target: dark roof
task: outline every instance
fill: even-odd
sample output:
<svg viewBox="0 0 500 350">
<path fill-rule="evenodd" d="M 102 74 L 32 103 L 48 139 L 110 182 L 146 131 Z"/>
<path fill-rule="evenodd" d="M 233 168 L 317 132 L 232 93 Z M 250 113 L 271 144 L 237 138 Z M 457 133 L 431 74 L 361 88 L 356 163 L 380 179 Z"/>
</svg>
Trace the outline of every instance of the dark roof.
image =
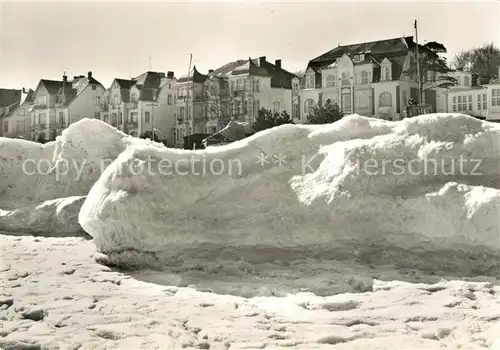
<svg viewBox="0 0 500 350">
<path fill-rule="evenodd" d="M 22 90 L 10 89 L 0 89 L 0 107 L 7 107 L 12 105 L 21 101 L 21 94 Z"/>
<path fill-rule="evenodd" d="M 375 63 L 374 72 L 374 82 L 380 80 L 380 63 L 386 58 L 392 63 L 392 80 L 399 80 L 403 71 L 403 67 L 409 51 L 411 51 L 416 47 L 412 36 L 407 37 L 402 37 L 355 44 L 349 45 L 339 46 L 315 58 L 308 63 L 308 67 L 319 73 L 320 68 L 324 68 L 334 63 L 345 54 L 350 57 L 354 55 L 363 54 L 365 55 L 363 62 L 353 62 L 356 65 L 371 63 Z"/>
<path fill-rule="evenodd" d="M 267 61 L 267 60 L 261 63 L 259 62 L 257 63 L 258 60 L 252 60 L 256 63 L 261 67 L 266 69 L 269 76 L 271 76 L 271 87 L 276 88 L 281 88 L 292 89 L 292 79 L 297 78 L 297 76 L 281 68 L 279 69 L 273 64 Z"/>
<path fill-rule="evenodd" d="M 51 94 L 57 94 L 64 83 L 61 81 L 56 81 L 52 80 L 42 79 L 40 82 L 42 83 L 50 95 Z"/>
<path fill-rule="evenodd" d="M 178 82 L 184 82 L 191 81 L 195 83 L 202 83 L 206 81 L 208 77 L 208 75 L 201 74 L 196 68 L 196 66 L 195 65 L 189 75 L 185 75 L 181 76 L 178 80 Z"/>
<path fill-rule="evenodd" d="M 413 36 L 404 37 L 388 39 L 341 46 L 339 46 L 309 61 L 308 67 L 318 68 L 326 66 L 334 62 L 345 54 L 349 56 L 357 54 L 363 54 L 374 57 L 378 55 L 382 55 L 390 53 L 405 53 L 414 47 Z"/>
<path fill-rule="evenodd" d="M 116 78 L 115 81 L 117 82 L 121 89 L 128 89 L 134 85 L 135 83 L 133 80 L 123 79 Z"/>
<path fill-rule="evenodd" d="M 286 88 L 291 89 L 292 85 L 291 80 L 297 76 L 283 69 L 279 69 L 273 64 L 267 61 L 261 63 L 259 58 L 255 59 L 250 58 L 246 60 L 238 60 L 230 62 L 220 67 L 208 76 L 215 77 L 226 77 L 230 75 L 235 76 L 244 74 L 248 74 L 256 76 L 262 76 L 271 77 L 271 87 L 280 88 Z"/>
<path fill-rule="evenodd" d="M 162 79 L 166 77 L 164 73 L 149 71 L 133 79 L 135 85 L 140 91 L 139 100 L 150 101 L 155 101 L 159 92 L 160 86 L 161 88 Z"/>
</svg>

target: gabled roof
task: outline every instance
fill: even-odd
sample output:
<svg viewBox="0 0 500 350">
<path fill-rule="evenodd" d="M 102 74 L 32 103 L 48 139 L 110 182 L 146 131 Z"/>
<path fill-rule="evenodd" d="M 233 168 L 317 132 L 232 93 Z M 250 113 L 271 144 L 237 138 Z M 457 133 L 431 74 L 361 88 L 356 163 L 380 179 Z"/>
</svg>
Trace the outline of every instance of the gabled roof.
<svg viewBox="0 0 500 350">
<path fill-rule="evenodd" d="M 25 103 L 33 103 L 34 101 L 35 92 L 31 89 L 27 92 L 29 93 L 22 93 L 21 101 L 20 102 L 21 105 Z"/>
<path fill-rule="evenodd" d="M 22 90 L 10 89 L 0 89 L 0 107 L 7 107 L 12 105 L 21 101 L 21 94 Z"/>
<path fill-rule="evenodd" d="M 92 77 L 88 78 L 87 76 L 75 77 L 74 81 L 68 81 L 65 86 L 61 81 L 61 86 L 57 94 L 60 96 L 63 94 L 63 86 L 64 88 L 65 100 L 65 104 L 68 105 L 78 96 L 90 85 L 101 85 L 103 88 L 102 84 Z"/>
<path fill-rule="evenodd" d="M 41 82 L 47 91 L 50 95 L 56 95 L 59 91 L 63 84 L 63 82 L 62 81 L 58 81 L 52 80 L 43 79 L 39 82 Z"/>
</svg>

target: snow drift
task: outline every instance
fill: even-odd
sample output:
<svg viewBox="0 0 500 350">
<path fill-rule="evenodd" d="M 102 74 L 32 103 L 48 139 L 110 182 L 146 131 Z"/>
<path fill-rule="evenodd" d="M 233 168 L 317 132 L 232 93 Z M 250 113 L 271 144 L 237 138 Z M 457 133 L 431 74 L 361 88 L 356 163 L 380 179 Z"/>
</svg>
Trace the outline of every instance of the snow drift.
<svg viewBox="0 0 500 350">
<path fill-rule="evenodd" d="M 81 235 L 83 231 L 78 222 L 78 214 L 85 199 L 85 197 L 74 196 L 45 201 L 38 204 L 26 206 L 19 209 L 9 210 L 0 210 L 0 231 L 5 231 L 11 235 L 20 235 L 28 233 L 34 235 L 39 235 L 53 237 L 63 237 Z"/>
<path fill-rule="evenodd" d="M 95 181 L 99 178 L 103 165 L 115 159 L 129 144 L 133 143 L 133 138 L 100 121 L 91 119 L 84 119 L 70 125 L 55 141 L 44 144 L 18 139 L 0 138 L 0 171 L 1 175 L 0 188 L 0 208 L 13 208 L 62 197 L 86 195 Z"/>
<path fill-rule="evenodd" d="M 500 254 L 499 222 L 500 198 L 499 184 L 500 174 L 500 126 L 458 114 L 433 114 L 396 122 L 386 121 L 353 115 L 327 126 L 285 125 L 261 132 L 246 139 L 225 146 L 196 151 L 161 149 L 143 145 L 131 146 L 111 164 L 92 188 L 79 215 L 79 223 L 93 237 L 98 249 L 103 253 L 114 254 L 132 250 L 162 256 L 179 255 L 179 248 L 231 246 L 282 249 L 314 247 L 328 251 L 328 247 L 338 247 L 347 241 L 359 243 L 359 255 L 365 245 L 375 244 L 402 249 L 413 249 L 417 246 L 436 250 L 467 249 L 473 254 Z M 142 259 L 135 254 L 123 254 L 124 259 Z"/>
<path fill-rule="evenodd" d="M 84 119 L 70 125 L 55 141 L 43 144 L 18 139 L 0 138 L 0 210 L 0 229 L 19 232 L 40 232 L 45 225 L 48 235 L 52 229 L 61 228 L 61 234 L 75 231 L 75 217 L 83 201 L 63 198 L 75 196 L 85 196 L 106 167 L 123 151 L 130 145 L 135 143 L 148 144 L 152 147 L 162 147 L 162 145 L 131 137 L 103 122 L 93 119 Z M 72 203 L 70 211 L 74 213 L 66 228 L 62 219 L 66 217 L 58 214 L 68 201 Z"/>
</svg>

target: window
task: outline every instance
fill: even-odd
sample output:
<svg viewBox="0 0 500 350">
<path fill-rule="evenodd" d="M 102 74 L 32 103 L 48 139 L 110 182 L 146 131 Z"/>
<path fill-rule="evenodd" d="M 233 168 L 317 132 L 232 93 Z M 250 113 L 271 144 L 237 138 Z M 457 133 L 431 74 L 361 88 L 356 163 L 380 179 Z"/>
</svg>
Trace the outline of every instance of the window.
<svg viewBox="0 0 500 350">
<path fill-rule="evenodd" d="M 343 72 L 342 75 L 342 83 L 343 87 L 345 85 L 350 85 L 350 80 L 349 76 L 347 72 Z"/>
<path fill-rule="evenodd" d="M 172 105 L 173 101 L 171 93 L 170 95 L 169 93 L 167 99 L 169 100 L 167 101 L 168 105 Z"/>
<path fill-rule="evenodd" d="M 39 96 L 37 99 L 37 105 L 43 106 L 46 105 L 46 96 Z"/>
<path fill-rule="evenodd" d="M 248 103 L 245 99 L 245 101 L 243 101 L 243 114 L 245 114 L 245 116 L 248 112 Z"/>
<path fill-rule="evenodd" d="M 46 113 L 40 113 L 38 117 L 39 117 L 38 124 L 41 125 L 45 124 L 46 120 Z"/>
<path fill-rule="evenodd" d="M 300 119 L 300 107 L 298 103 L 294 103 L 293 106 L 292 113 L 292 117 L 296 119 Z"/>
<path fill-rule="evenodd" d="M 403 107 L 406 107 L 407 105 L 408 100 L 407 97 L 407 92 L 408 91 L 404 90 L 402 92 L 402 103 Z"/>
<path fill-rule="evenodd" d="M 457 76 L 456 78 L 457 82 L 457 85 L 460 85 L 461 84 L 460 81 L 461 83 L 460 76 Z"/>
<path fill-rule="evenodd" d="M 100 96 L 96 96 L 95 99 L 94 104 L 95 102 L 95 105 L 99 106 L 101 102 L 101 98 Z"/>
<path fill-rule="evenodd" d="M 368 72 L 366 71 L 362 71 L 361 74 L 361 84 L 367 84 L 369 83 L 368 76 Z"/>
<path fill-rule="evenodd" d="M 192 119 L 192 106 L 188 106 L 188 118 L 191 119 Z"/>
<path fill-rule="evenodd" d="M 108 123 L 108 114 L 104 114 L 103 119 L 104 122 L 107 123 Z"/>
<path fill-rule="evenodd" d="M 384 92 L 380 94 L 379 99 L 379 107 L 392 107 L 392 95 L 388 92 Z"/>
<path fill-rule="evenodd" d="M 467 111 L 467 96 L 458 96 L 458 102 L 457 107 L 458 112 L 463 112 Z"/>
<path fill-rule="evenodd" d="M 383 71 L 384 73 L 383 77 L 384 81 L 389 81 L 391 80 L 390 75 L 390 71 L 389 67 L 384 67 Z"/>
<path fill-rule="evenodd" d="M 186 117 L 185 111 L 185 107 L 180 107 L 179 110 L 179 118 L 183 118 Z"/>
<path fill-rule="evenodd" d="M 470 78 L 467 76 L 465 76 L 464 79 L 464 85 L 469 86 L 470 86 Z"/>
<path fill-rule="evenodd" d="M 259 109 L 260 111 L 260 101 L 258 100 L 254 100 L 254 115 L 257 116 L 258 114 Z"/>
<path fill-rule="evenodd" d="M 491 100 L 492 106 L 500 106 L 500 89 L 492 89 L 492 102 Z"/>
<path fill-rule="evenodd" d="M 146 111 L 145 114 L 145 123 L 150 123 L 150 112 Z"/>
<path fill-rule="evenodd" d="M 243 89 L 243 81 L 240 79 L 238 79 L 237 82 L 237 91 L 242 91 Z"/>
<path fill-rule="evenodd" d="M 305 80 L 306 85 L 305 88 L 307 89 L 311 89 L 315 88 L 314 76 L 313 75 L 309 75 L 307 76 L 306 77 L 306 82 Z"/>
<path fill-rule="evenodd" d="M 168 89 L 171 89 L 171 83 L 168 84 Z"/>
<path fill-rule="evenodd" d="M 487 94 L 483 94 L 483 109 L 487 109 Z"/>
<path fill-rule="evenodd" d="M 335 87 L 335 76 L 330 74 L 326 76 L 326 87 L 328 88 Z"/>
<path fill-rule="evenodd" d="M 118 121 L 119 125 L 122 125 L 123 123 L 123 117 L 122 112 L 119 112 L 119 117 Z"/>
<path fill-rule="evenodd" d="M 453 96 L 453 104 L 452 102 L 453 108 L 453 112 L 457 112 L 457 97 L 455 96 Z"/>
<path fill-rule="evenodd" d="M 273 102 L 273 112 L 275 113 L 279 113 L 280 111 L 280 102 L 276 101 L 277 102 Z"/>
<path fill-rule="evenodd" d="M 9 129 L 8 120 L 4 120 L 3 124 L 4 128 L 4 132 L 7 133 L 8 133 Z"/>
<path fill-rule="evenodd" d="M 260 92 L 260 80 L 256 80 L 255 83 L 255 92 Z"/>
<path fill-rule="evenodd" d="M 481 110 L 482 109 L 481 94 L 478 95 L 477 106 L 478 110 Z"/>
<path fill-rule="evenodd" d="M 116 113 L 112 113 L 112 117 L 111 124 L 112 126 L 116 126 L 117 122 L 117 115 Z"/>
<path fill-rule="evenodd" d="M 314 100 L 312 99 L 307 99 L 304 104 L 304 114 L 307 115 L 311 114 L 313 110 Z"/>
<path fill-rule="evenodd" d="M 472 111 L 472 95 L 469 95 L 468 98 L 468 110 L 471 111 Z"/>
<path fill-rule="evenodd" d="M 241 111 L 240 110 L 240 101 L 236 100 L 235 102 L 234 100 L 234 106 L 233 104 L 234 109 L 233 110 L 233 114 L 238 115 L 240 115 Z"/>
<path fill-rule="evenodd" d="M 97 87 L 95 84 L 92 84 L 92 90 L 94 90 L 95 91 Z"/>
</svg>

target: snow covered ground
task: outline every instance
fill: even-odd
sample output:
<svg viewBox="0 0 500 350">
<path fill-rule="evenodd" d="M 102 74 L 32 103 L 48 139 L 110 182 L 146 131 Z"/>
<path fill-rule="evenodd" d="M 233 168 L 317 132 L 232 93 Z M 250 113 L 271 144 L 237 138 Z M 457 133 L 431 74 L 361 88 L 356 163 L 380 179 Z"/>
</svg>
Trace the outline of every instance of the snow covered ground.
<svg viewBox="0 0 500 350">
<path fill-rule="evenodd" d="M 43 238 L 2 236 L 1 243 L 3 262 L 0 274 L 1 295 L 0 300 L 0 348 L 7 350 L 20 349 L 311 349 L 343 349 L 347 350 L 386 349 L 402 350 L 449 349 L 496 349 L 500 340 L 500 287 L 487 282 L 441 282 L 434 284 L 374 281 L 373 292 L 320 297 L 307 292 L 279 297 L 265 296 L 249 298 L 198 291 L 194 288 L 172 287 L 147 283 L 122 272 L 116 272 L 94 261 L 95 247 L 91 241 L 75 238 Z M 321 266 L 311 262 L 308 266 L 312 270 Z M 268 281 L 261 281 L 261 287 L 265 288 Z"/>
<path fill-rule="evenodd" d="M 0 349 L 303 349 L 497 349 L 500 345 L 500 126 L 457 114 L 438 114 L 391 122 L 353 115 L 329 126 L 280 126 L 226 146 L 199 151 L 172 150 L 150 141 L 132 138 L 97 120 L 83 120 L 69 127 L 56 142 L 43 146 L 27 141 L 0 139 Z M 42 173 L 29 174 L 21 167 L 30 159 L 43 165 Z M 167 160 L 167 174 L 160 173 L 160 161 Z M 83 228 L 93 239 L 81 238 Z"/>
</svg>

